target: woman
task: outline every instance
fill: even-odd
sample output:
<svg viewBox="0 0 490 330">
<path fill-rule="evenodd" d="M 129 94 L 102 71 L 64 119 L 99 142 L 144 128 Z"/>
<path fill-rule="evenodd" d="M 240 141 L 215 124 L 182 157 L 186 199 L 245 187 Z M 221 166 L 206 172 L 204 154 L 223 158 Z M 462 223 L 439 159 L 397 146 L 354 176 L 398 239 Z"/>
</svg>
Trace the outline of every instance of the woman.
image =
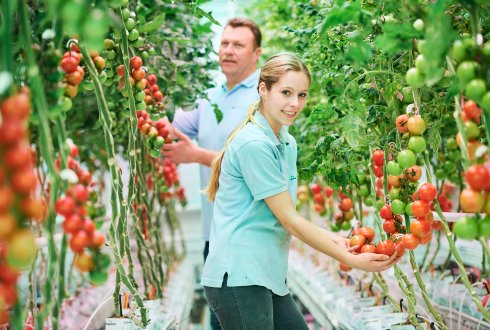
<svg viewBox="0 0 490 330">
<path fill-rule="evenodd" d="M 260 102 L 250 110 L 246 120 L 229 138 L 224 150 L 213 164 L 211 177 L 207 192 L 210 200 L 214 200 L 214 214 L 210 242 L 210 252 L 204 268 L 201 282 L 210 306 L 217 316 L 223 329 L 308 329 L 305 320 L 289 294 L 286 282 L 289 242 L 292 234 L 307 244 L 349 266 L 368 271 L 381 271 L 387 269 L 395 262 L 396 254 L 391 257 L 369 253 L 356 255 L 348 252 L 356 247 L 349 248 L 347 239 L 318 227 L 298 215 L 295 208 L 297 181 L 296 163 L 297 155 L 296 141 L 286 130 L 304 108 L 311 79 L 308 68 L 293 54 L 278 54 L 268 59 L 261 70 L 258 87 Z"/>
</svg>

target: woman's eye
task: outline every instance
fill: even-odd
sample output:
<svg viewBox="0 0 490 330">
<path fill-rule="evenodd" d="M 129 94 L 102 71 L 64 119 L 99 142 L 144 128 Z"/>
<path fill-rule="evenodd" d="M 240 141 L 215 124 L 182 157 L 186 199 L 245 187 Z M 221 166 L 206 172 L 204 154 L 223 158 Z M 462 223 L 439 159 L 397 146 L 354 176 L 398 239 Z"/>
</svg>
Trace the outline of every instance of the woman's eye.
<svg viewBox="0 0 490 330">
<path fill-rule="evenodd" d="M 284 90 L 286 91 L 282 91 L 283 94 L 287 96 L 291 95 L 290 94 L 290 91 Z"/>
<path fill-rule="evenodd" d="M 306 98 L 307 96 L 307 94 L 305 93 L 301 93 L 299 96 L 302 98 Z"/>
</svg>

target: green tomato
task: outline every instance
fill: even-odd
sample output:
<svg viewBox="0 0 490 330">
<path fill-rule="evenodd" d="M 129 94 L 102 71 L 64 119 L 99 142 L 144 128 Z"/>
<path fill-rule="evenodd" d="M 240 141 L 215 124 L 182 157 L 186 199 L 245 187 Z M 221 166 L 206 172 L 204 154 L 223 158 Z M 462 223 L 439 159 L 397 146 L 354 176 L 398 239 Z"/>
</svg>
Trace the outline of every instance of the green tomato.
<svg viewBox="0 0 490 330">
<path fill-rule="evenodd" d="M 99 73 L 99 79 L 101 83 L 103 83 L 107 80 L 108 76 L 107 78 L 107 73 L 105 71 L 101 71 L 103 72 Z"/>
<path fill-rule="evenodd" d="M 126 19 L 124 23 L 127 30 L 130 31 L 134 29 L 136 24 L 133 18 L 130 18 Z"/>
<path fill-rule="evenodd" d="M 364 204 L 367 206 L 373 206 L 373 202 L 371 197 L 369 196 L 368 196 L 364 198 Z"/>
<path fill-rule="evenodd" d="M 456 164 L 453 162 L 449 160 L 446 160 L 443 166 L 446 173 L 450 173 L 456 170 Z"/>
<path fill-rule="evenodd" d="M 146 108 L 146 103 L 144 102 L 140 102 L 136 103 L 136 109 L 139 110 L 145 110 Z"/>
<path fill-rule="evenodd" d="M 411 206 L 412 206 L 412 202 L 410 202 L 406 205 L 405 212 L 405 213 L 409 215 L 409 216 L 413 216 L 413 212 Z"/>
<path fill-rule="evenodd" d="M 336 224 L 332 224 L 331 227 L 331 231 L 335 232 L 339 232 L 341 228 L 340 227 L 340 226 Z"/>
<path fill-rule="evenodd" d="M 478 63 L 473 61 L 465 61 L 458 65 L 457 70 L 456 72 L 459 79 L 462 83 L 464 85 L 465 85 L 470 81 L 475 78 L 477 67 L 478 69 Z"/>
<path fill-rule="evenodd" d="M 445 171 L 443 170 L 445 169 L 440 168 L 435 171 L 435 175 L 437 179 L 441 180 L 445 179 L 447 175 Z"/>
<path fill-rule="evenodd" d="M 111 49 L 106 52 L 106 56 L 108 60 L 114 60 L 116 58 L 117 54 L 114 50 Z"/>
<path fill-rule="evenodd" d="M 416 156 L 414 152 L 408 149 L 404 149 L 398 154 L 397 159 L 398 163 L 405 169 L 410 167 L 416 164 Z"/>
<path fill-rule="evenodd" d="M 486 84 L 484 80 L 482 79 L 473 79 L 466 85 L 465 92 L 467 97 L 478 103 L 482 100 L 482 98 L 487 92 Z"/>
<path fill-rule="evenodd" d="M 424 23 L 422 19 L 417 19 L 413 24 L 414 29 L 420 32 L 422 32 L 424 29 Z"/>
<path fill-rule="evenodd" d="M 403 102 L 406 103 L 413 103 L 414 100 L 412 91 L 412 87 L 403 87 L 401 91 L 401 92 L 403 96 Z"/>
<path fill-rule="evenodd" d="M 490 238 L 490 215 L 487 215 L 486 217 L 478 221 L 478 225 L 479 233 L 480 237 L 482 237 L 486 239 Z"/>
<path fill-rule="evenodd" d="M 461 178 L 458 172 L 454 172 L 449 175 L 448 176 L 448 180 L 453 183 L 458 184 L 460 182 Z"/>
<path fill-rule="evenodd" d="M 110 50 L 112 50 L 114 48 L 115 44 L 113 40 L 111 39 L 105 39 L 104 42 L 105 49 Z"/>
<path fill-rule="evenodd" d="M 146 95 L 144 91 L 138 91 L 138 92 L 134 94 L 135 100 L 139 102 L 143 101 L 145 97 L 145 95 Z"/>
<path fill-rule="evenodd" d="M 366 175 L 364 174 L 358 174 L 357 177 L 360 184 L 363 184 L 366 180 Z"/>
<path fill-rule="evenodd" d="M 481 101 L 481 105 L 484 110 L 486 113 L 490 113 L 490 92 L 486 92 Z"/>
<path fill-rule="evenodd" d="M 420 54 L 416 57 L 415 62 L 415 66 L 418 70 L 420 73 L 425 74 L 427 71 L 427 62 L 425 59 L 423 54 Z"/>
<path fill-rule="evenodd" d="M 150 151 L 150 156 L 153 158 L 159 158 L 160 156 L 160 151 L 158 150 L 153 149 L 151 150 Z"/>
<path fill-rule="evenodd" d="M 428 49 L 427 48 L 428 46 L 426 41 L 422 39 L 419 39 L 417 42 L 416 46 L 418 51 L 423 54 L 426 53 L 427 53 Z"/>
<path fill-rule="evenodd" d="M 95 261 L 96 267 L 97 269 L 101 269 L 105 270 L 106 269 L 111 265 L 112 261 L 111 257 L 110 256 L 106 254 L 100 253 L 94 261 Z"/>
<path fill-rule="evenodd" d="M 393 188 L 389 191 L 389 195 L 391 200 L 395 200 L 400 198 L 400 188 L 396 187 L 391 187 Z"/>
<path fill-rule="evenodd" d="M 154 145 L 155 149 L 160 149 L 164 144 L 164 138 L 160 136 L 157 136 L 155 140 Z"/>
<path fill-rule="evenodd" d="M 448 152 L 448 156 L 447 158 L 452 161 L 455 162 L 461 158 L 461 153 L 459 151 L 455 150 Z"/>
<path fill-rule="evenodd" d="M 450 150 L 457 150 L 458 148 L 457 144 L 456 139 L 451 137 L 447 139 L 447 148 Z"/>
<path fill-rule="evenodd" d="M 425 139 L 421 136 L 411 136 L 408 143 L 408 149 L 409 149 L 415 153 L 419 153 L 423 152 L 426 148 L 426 143 Z"/>
<path fill-rule="evenodd" d="M 378 212 L 385 204 L 385 201 L 382 199 L 378 199 L 376 202 L 376 208 Z"/>
<path fill-rule="evenodd" d="M 403 168 L 402 166 L 395 161 L 391 160 L 392 161 L 388 161 L 387 166 L 387 171 L 389 175 L 397 176 L 402 174 L 404 169 Z"/>
<path fill-rule="evenodd" d="M 108 272 L 106 271 L 93 271 L 89 273 L 90 282 L 95 285 L 100 286 L 98 285 L 103 285 L 108 279 Z"/>
<path fill-rule="evenodd" d="M 137 40 L 132 42 L 132 45 L 137 48 L 142 47 L 144 44 L 144 39 L 142 37 L 138 37 Z"/>
<path fill-rule="evenodd" d="M 133 29 L 129 32 L 128 39 L 130 41 L 135 41 L 137 40 L 139 36 L 139 32 L 135 29 Z"/>
<path fill-rule="evenodd" d="M 72 101 L 69 97 L 63 96 L 61 100 L 61 110 L 67 112 L 65 111 L 69 111 L 72 107 Z"/>
<path fill-rule="evenodd" d="M 123 20 L 127 20 L 130 16 L 130 12 L 131 13 L 129 9 L 128 8 L 124 8 L 123 10 L 122 8 L 122 16 Z"/>
<path fill-rule="evenodd" d="M 108 69 L 107 71 L 106 69 L 107 78 L 112 79 L 114 77 L 115 73 L 112 69 Z"/>
<path fill-rule="evenodd" d="M 350 230 L 352 226 L 351 225 L 350 221 L 346 221 L 342 223 L 341 228 L 342 230 L 347 231 L 345 230 Z"/>
<path fill-rule="evenodd" d="M 478 126 L 475 122 L 471 121 L 466 121 L 464 124 L 464 128 L 466 135 L 469 140 L 472 139 L 477 138 L 480 134 L 480 130 Z"/>
<path fill-rule="evenodd" d="M 94 89 L 94 85 L 92 81 L 84 80 L 81 85 L 82 85 L 83 89 L 86 91 L 92 91 Z"/>
<path fill-rule="evenodd" d="M 404 202 L 399 199 L 396 199 L 392 201 L 391 206 L 392 212 L 397 215 L 401 215 L 405 213 L 405 210 L 406 206 Z"/>
<path fill-rule="evenodd" d="M 462 239 L 469 240 L 473 240 L 477 238 L 478 236 L 478 224 L 475 218 L 469 217 L 463 217 L 463 218 L 454 223 L 454 228 L 453 226 L 454 234 L 457 236 Z"/>
<path fill-rule="evenodd" d="M 407 71 L 406 76 L 406 80 L 409 85 L 416 88 L 421 87 L 423 86 L 425 79 L 424 75 L 416 68 L 411 68 Z"/>
</svg>

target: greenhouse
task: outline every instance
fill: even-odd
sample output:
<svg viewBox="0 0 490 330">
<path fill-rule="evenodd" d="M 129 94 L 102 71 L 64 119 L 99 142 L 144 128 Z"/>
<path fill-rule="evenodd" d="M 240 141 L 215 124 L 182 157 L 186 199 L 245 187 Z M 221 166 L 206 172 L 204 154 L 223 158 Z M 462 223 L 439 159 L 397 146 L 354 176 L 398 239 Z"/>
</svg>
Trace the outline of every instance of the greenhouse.
<svg viewBox="0 0 490 330">
<path fill-rule="evenodd" d="M 0 0 L 0 330 L 131 330 L 136 329 L 223 330 L 327 330 L 490 329 L 490 2 L 486 0 L 261 0 L 152 1 L 148 0 Z"/>
</svg>

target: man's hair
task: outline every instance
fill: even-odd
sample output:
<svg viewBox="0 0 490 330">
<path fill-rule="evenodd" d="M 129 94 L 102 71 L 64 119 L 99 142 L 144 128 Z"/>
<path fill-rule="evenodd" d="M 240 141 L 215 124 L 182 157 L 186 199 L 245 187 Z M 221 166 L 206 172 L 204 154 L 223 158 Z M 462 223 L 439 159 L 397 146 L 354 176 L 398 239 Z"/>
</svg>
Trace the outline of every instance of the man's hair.
<svg viewBox="0 0 490 330">
<path fill-rule="evenodd" d="M 255 48 L 261 47 L 261 43 L 262 35 L 259 27 L 256 23 L 249 19 L 245 18 L 233 18 L 228 21 L 225 27 L 230 26 L 234 28 L 241 27 L 245 27 L 249 28 L 254 36 L 255 42 Z"/>
</svg>

